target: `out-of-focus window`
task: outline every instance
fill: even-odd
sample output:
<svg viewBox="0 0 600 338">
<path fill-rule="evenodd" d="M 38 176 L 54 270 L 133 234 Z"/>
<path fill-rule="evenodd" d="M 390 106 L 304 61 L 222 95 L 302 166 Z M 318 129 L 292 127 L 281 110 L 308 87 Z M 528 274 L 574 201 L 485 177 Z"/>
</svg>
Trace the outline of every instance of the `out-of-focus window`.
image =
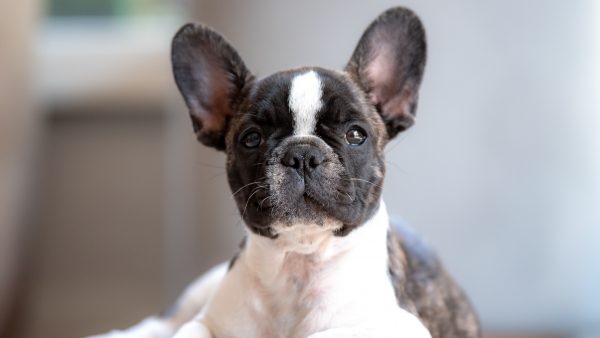
<svg viewBox="0 0 600 338">
<path fill-rule="evenodd" d="M 43 4 L 43 19 L 40 26 L 34 53 L 36 60 L 36 90 L 43 105 L 88 104 L 102 102 L 125 102 L 137 104 L 160 105 L 173 85 L 168 62 L 169 42 L 181 21 L 178 15 L 180 11 L 175 1 L 163 0 L 45 0 Z"/>
<path fill-rule="evenodd" d="M 155 0 L 88 0 L 84 1 L 78 0 L 49 0 L 47 3 L 47 12 L 50 17 L 72 17 L 91 16 L 95 17 L 99 16 L 103 17 L 110 16 L 135 16 L 158 15 L 165 12 L 166 6 L 165 1 Z"/>
</svg>

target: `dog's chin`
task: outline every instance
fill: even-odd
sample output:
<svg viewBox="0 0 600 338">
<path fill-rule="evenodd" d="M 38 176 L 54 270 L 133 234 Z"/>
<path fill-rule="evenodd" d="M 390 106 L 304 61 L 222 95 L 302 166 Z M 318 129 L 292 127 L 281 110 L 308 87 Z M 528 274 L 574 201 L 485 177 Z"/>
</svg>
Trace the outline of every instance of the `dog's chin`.
<svg viewBox="0 0 600 338">
<path fill-rule="evenodd" d="M 343 226 L 343 223 L 334 219 L 325 219 L 321 224 L 311 223 L 297 223 L 293 224 L 273 223 L 271 227 L 276 236 L 278 244 L 283 250 L 303 254 L 310 254 L 315 252 L 324 247 L 331 239 L 335 237 L 335 232 Z"/>
<path fill-rule="evenodd" d="M 326 232 L 332 234 L 344 226 L 344 220 L 339 218 L 334 211 L 340 208 L 331 202 L 328 205 L 306 194 L 294 198 L 290 198 L 283 201 L 270 199 L 261 203 L 250 203 L 246 208 L 244 214 L 244 218 L 248 227 L 254 232 L 269 237 L 278 237 L 283 234 L 289 235 L 294 232 L 303 233 L 308 229 L 314 233 Z"/>
<path fill-rule="evenodd" d="M 335 201 L 331 200 L 322 200 L 321 196 L 312 196 L 308 193 L 304 193 L 297 196 L 288 193 L 288 198 L 278 200 L 277 198 L 273 200 L 271 213 L 274 217 L 274 223 L 279 223 L 285 226 L 292 226 L 298 224 L 313 225 L 323 227 L 332 223 L 341 223 L 345 222 L 335 212 L 340 209 L 341 205 Z"/>
<path fill-rule="evenodd" d="M 304 196 L 288 204 L 276 203 L 270 206 L 270 210 L 262 210 L 269 215 L 264 215 L 263 220 L 269 220 L 269 224 L 264 224 L 260 229 L 268 229 L 269 237 L 276 239 L 275 243 L 281 250 L 300 254 L 304 255 L 313 253 L 324 247 L 328 243 L 330 239 L 335 237 L 336 232 L 343 227 L 344 223 L 340 220 L 330 215 L 320 203 L 314 199 L 308 196 Z"/>
</svg>

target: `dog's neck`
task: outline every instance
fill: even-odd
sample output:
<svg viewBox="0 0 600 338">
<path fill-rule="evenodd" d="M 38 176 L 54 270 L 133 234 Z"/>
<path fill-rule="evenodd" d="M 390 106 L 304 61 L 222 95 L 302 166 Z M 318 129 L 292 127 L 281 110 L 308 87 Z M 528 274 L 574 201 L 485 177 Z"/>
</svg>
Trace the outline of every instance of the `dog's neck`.
<svg viewBox="0 0 600 338">
<path fill-rule="evenodd" d="M 274 279 L 286 274 L 291 274 L 302 271 L 308 273 L 314 269 L 324 272 L 328 270 L 336 270 L 348 261 L 353 261 L 357 259 L 371 261 L 374 269 L 383 268 L 384 272 L 387 264 L 387 248 L 386 244 L 389 219 L 386 207 L 383 201 L 380 201 L 377 211 L 370 219 L 346 236 L 342 237 L 334 236 L 333 231 L 340 224 L 309 225 L 303 224 L 295 225 L 279 232 L 277 238 L 272 239 L 249 233 L 244 251 L 241 258 L 251 269 L 259 280 L 268 285 Z"/>
<path fill-rule="evenodd" d="M 424 327 L 414 316 L 399 308 L 389 274 L 387 243 L 389 220 L 385 205 L 380 201 L 377 211 L 369 220 L 343 237 L 335 236 L 328 225 L 304 225 L 304 231 L 289 230 L 280 232 L 278 237 L 273 239 L 250 234 L 245 246 L 203 316 L 203 322 L 217 332 L 215 336 L 232 337 L 243 331 L 245 337 L 306 337 L 316 332 L 359 325 L 371 333 L 363 336 L 383 337 L 382 332 L 410 332 L 405 337 L 423 337 Z"/>
</svg>

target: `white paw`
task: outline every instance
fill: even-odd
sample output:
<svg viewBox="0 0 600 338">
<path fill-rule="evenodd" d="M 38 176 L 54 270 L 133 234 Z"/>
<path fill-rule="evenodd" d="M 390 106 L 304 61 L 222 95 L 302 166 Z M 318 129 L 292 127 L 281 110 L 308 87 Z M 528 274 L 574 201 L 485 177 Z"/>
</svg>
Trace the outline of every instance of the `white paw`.
<svg viewBox="0 0 600 338">
<path fill-rule="evenodd" d="M 377 327 L 369 327 L 361 326 L 349 327 L 330 329 L 309 335 L 307 338 L 395 338 L 399 337 L 410 338 L 431 338 L 431 336 L 427 329 L 418 321 L 400 327 L 391 327 L 385 328 L 385 326 Z"/>
<path fill-rule="evenodd" d="M 358 332 L 358 330 L 354 328 L 340 328 L 336 329 L 332 329 L 312 334 L 306 338 L 350 338 L 367 337 L 371 337 L 363 335 L 366 332 Z"/>
<path fill-rule="evenodd" d="M 85 338 L 170 338 L 173 334 L 174 331 L 172 327 L 163 321 L 152 317 L 146 319 L 135 325 L 125 330 L 114 330 L 110 332 L 98 335 L 90 336 Z"/>
<path fill-rule="evenodd" d="M 192 321 L 183 325 L 177 332 L 173 338 L 212 338 L 212 335 L 209 329 L 205 325 L 200 322 L 196 321 Z"/>
<path fill-rule="evenodd" d="M 87 338 L 124 338 L 129 337 L 134 338 L 133 336 L 129 335 L 124 331 L 116 330 L 114 330 L 109 332 L 101 334 L 90 336 L 84 337 Z"/>
</svg>

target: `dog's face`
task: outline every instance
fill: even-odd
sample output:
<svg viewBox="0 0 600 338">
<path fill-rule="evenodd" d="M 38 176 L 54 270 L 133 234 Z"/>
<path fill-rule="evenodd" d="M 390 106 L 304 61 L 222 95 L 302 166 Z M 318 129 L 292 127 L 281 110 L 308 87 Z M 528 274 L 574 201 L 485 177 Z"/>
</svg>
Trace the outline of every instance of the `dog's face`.
<svg viewBox="0 0 600 338">
<path fill-rule="evenodd" d="M 273 235 L 277 233 L 276 225 L 287 226 L 302 223 L 333 227 L 340 233 L 342 225 L 353 226 L 362 223 L 379 200 L 384 169 L 382 149 L 387 136 L 383 122 L 364 94 L 345 74 L 314 68 L 306 68 L 276 74 L 256 82 L 250 92 L 244 109 L 246 113 L 234 118 L 226 138 L 227 164 L 230 184 L 246 223 L 257 231 Z"/>
<path fill-rule="evenodd" d="M 190 24 L 182 27 L 173 40 L 172 59 L 175 78 L 187 104 L 198 139 L 205 144 L 226 152 L 228 180 L 240 212 L 249 229 L 258 234 L 273 238 L 290 226 L 306 226 L 327 227 L 335 235 L 342 236 L 366 221 L 376 209 L 379 202 L 385 170 L 383 149 L 388 140 L 412 125 L 425 61 L 425 37 L 421 23 L 413 13 L 403 8 L 394 8 L 384 13 L 367 28 L 343 73 L 314 67 L 279 72 L 258 81 L 248 71 L 236 51 L 218 34 L 203 26 Z"/>
</svg>

